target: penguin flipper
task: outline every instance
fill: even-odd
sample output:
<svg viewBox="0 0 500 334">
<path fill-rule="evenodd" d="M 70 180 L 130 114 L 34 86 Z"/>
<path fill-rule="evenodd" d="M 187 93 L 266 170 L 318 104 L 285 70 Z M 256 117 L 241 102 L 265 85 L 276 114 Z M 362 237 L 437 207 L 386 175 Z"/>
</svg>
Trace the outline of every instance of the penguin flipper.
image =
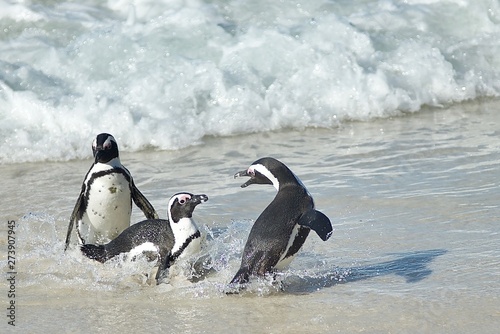
<svg viewBox="0 0 500 334">
<path fill-rule="evenodd" d="M 333 232 L 333 229 L 330 221 L 328 217 L 322 213 L 316 210 L 312 209 L 306 213 L 301 216 L 298 223 L 299 225 L 308 227 L 316 232 L 320 238 L 324 241 L 328 240 Z"/>
<path fill-rule="evenodd" d="M 158 219 L 159 217 L 151 203 L 147 200 L 147 199 L 132 182 L 131 189 L 131 195 L 134 202 L 137 206 L 143 212 L 147 219 Z"/>
<path fill-rule="evenodd" d="M 82 191 L 79 196 L 76 203 L 72 213 L 70 217 L 66 238 L 64 251 L 66 251 L 69 245 L 71 237 L 71 235 L 74 225 L 75 221 L 76 221 L 82 218 L 85 207 L 84 193 L 84 189 L 82 186 Z"/>
<path fill-rule="evenodd" d="M 160 264 L 155 277 L 156 283 L 158 285 L 160 284 L 168 277 L 169 269 L 171 265 L 171 255 L 169 252 L 162 260 L 160 257 Z"/>
</svg>

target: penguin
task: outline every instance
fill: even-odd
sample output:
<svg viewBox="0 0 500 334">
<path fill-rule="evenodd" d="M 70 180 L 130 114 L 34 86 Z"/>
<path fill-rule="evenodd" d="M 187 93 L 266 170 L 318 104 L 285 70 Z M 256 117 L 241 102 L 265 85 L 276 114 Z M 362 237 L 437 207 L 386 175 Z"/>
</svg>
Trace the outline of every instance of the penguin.
<svg viewBox="0 0 500 334">
<path fill-rule="evenodd" d="M 158 215 L 151 204 L 135 185 L 131 174 L 120 162 L 117 142 L 113 136 L 107 133 L 101 133 L 94 139 L 92 146 L 94 162 L 85 177 L 76 203 L 70 218 L 64 250 L 68 248 L 73 228 L 76 221 L 76 232 L 80 244 L 91 243 L 103 243 L 113 239 L 129 226 L 132 209 L 132 200 L 140 208 L 148 219 L 157 219 Z"/>
<path fill-rule="evenodd" d="M 264 276 L 284 269 L 290 264 L 304 243 L 310 231 L 314 230 L 324 242 L 329 239 L 333 231 L 331 223 L 328 217 L 315 209 L 313 198 L 300 180 L 285 164 L 271 157 L 264 157 L 254 162 L 248 169 L 235 174 L 234 178 L 247 176 L 251 178 L 240 186 L 244 188 L 252 184 L 269 184 L 274 186 L 278 192 L 273 200 L 262 212 L 253 225 L 244 248 L 240 268 L 230 283 L 230 287 L 235 287 L 247 284 L 252 276 Z"/>
<path fill-rule="evenodd" d="M 110 242 L 104 245 L 85 244 L 80 246 L 81 251 L 89 258 L 103 263 L 122 253 L 128 253 L 130 258 L 143 252 L 158 254 L 158 262 L 159 268 L 155 278 L 158 285 L 168 276 L 168 270 L 176 260 L 188 257 L 200 251 L 201 247 L 201 234 L 192 218 L 192 213 L 197 205 L 207 201 L 208 197 L 204 194 L 196 195 L 189 193 L 177 193 L 170 198 L 168 205 L 168 220 L 162 219 L 151 219 L 142 221 L 132 225 L 126 229 L 117 237 Z"/>
</svg>

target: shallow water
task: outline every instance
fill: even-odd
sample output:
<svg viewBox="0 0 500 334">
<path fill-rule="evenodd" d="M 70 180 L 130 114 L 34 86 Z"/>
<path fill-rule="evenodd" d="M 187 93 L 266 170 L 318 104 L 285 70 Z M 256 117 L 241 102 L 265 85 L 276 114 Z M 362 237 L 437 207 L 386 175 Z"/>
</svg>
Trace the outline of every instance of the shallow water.
<svg viewBox="0 0 500 334">
<path fill-rule="evenodd" d="M 7 274 L 7 220 L 16 220 L 16 329 L 25 332 L 121 332 L 125 331 L 253 333 L 352 332 L 387 333 L 391 332 L 494 333 L 500 324 L 500 232 L 498 209 L 500 171 L 499 134 L 500 100 L 484 100 L 369 122 L 343 122 L 339 128 L 294 130 L 222 138 L 204 137 L 202 144 L 175 151 L 147 151 L 121 154 L 122 162 L 131 172 L 141 190 L 163 217 L 169 196 L 178 191 L 205 193 L 211 198 L 195 210 L 195 219 L 209 237 L 202 254 L 211 256 L 216 271 L 196 283 L 188 281 L 189 272 L 180 271 L 170 284 L 151 285 L 143 274 L 151 270 L 150 263 L 116 261 L 103 265 L 82 258 L 74 246 L 63 255 L 64 240 L 68 220 L 90 160 L 0 165 L 2 178 L 0 215 L 5 223 L 0 227 L 2 267 Z M 243 246 L 253 221 L 274 196 L 274 188 L 256 185 L 243 189 L 239 187 L 244 179 L 233 179 L 234 173 L 247 167 L 260 156 L 273 156 L 285 162 L 301 179 L 315 198 L 317 208 L 330 217 L 335 229 L 333 236 L 325 243 L 312 233 L 290 268 L 283 273 L 284 291 L 278 291 L 266 281 L 254 282 L 247 292 L 230 296 L 224 295 L 224 288 L 237 270 Z M 2 305 L 8 307 L 7 285 L 2 285 Z M 2 331 L 14 332 L 4 316 Z M 133 221 L 142 220 L 138 210 L 134 208 Z"/>
</svg>

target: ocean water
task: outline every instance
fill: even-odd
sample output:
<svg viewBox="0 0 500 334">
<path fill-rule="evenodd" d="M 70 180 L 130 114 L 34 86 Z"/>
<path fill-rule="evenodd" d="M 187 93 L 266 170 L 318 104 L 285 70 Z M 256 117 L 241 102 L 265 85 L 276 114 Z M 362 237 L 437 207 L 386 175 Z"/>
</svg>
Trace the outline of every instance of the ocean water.
<svg viewBox="0 0 500 334">
<path fill-rule="evenodd" d="M 1 332 L 56 332 L 279 333 L 496 333 L 500 325 L 500 229 L 499 220 L 500 140 L 500 5 L 498 1 L 280 1 L 275 3 L 232 1 L 137 1 L 0 1 L 0 228 L 0 256 L 4 277 L 0 286 Z M 122 163 L 131 171 L 136 183 L 164 218 L 169 196 L 180 191 L 208 194 L 209 201 L 197 207 L 194 217 L 207 239 L 198 261 L 210 260 L 212 271 L 196 280 L 189 268 L 179 268 L 169 284 L 153 285 L 148 277 L 153 265 L 142 259 L 132 263 L 119 259 L 103 265 L 82 257 L 74 245 L 63 253 L 68 220 L 91 160 L 91 143 L 97 132 L 111 132 L 119 142 Z M 223 291 L 239 266 L 242 249 L 254 220 L 273 198 L 275 188 L 255 185 L 241 190 L 242 180 L 232 176 L 261 156 L 273 156 L 283 161 L 298 175 L 314 197 L 317 208 L 331 218 L 335 233 L 326 243 L 312 233 L 289 269 L 282 273 L 283 292 L 264 279 L 255 281 L 243 294 L 227 296 Z M 11 302 L 15 305 L 15 327 L 8 324 Z M 144 219 L 134 207 L 132 223 Z"/>
<path fill-rule="evenodd" d="M 309 127 L 334 128 L 349 120 L 369 121 L 376 118 L 420 111 L 423 106 L 440 107 L 475 99 L 500 96 L 500 3 L 494 0 L 325 1 L 203 1 L 158 0 L 115 1 L 1 1 L 0 9 L 0 163 L 35 161 L 64 161 L 89 157 L 89 136 L 106 131 L 114 134 L 125 151 L 138 151 L 151 148 L 166 150 L 179 149 L 202 143 L 204 136 L 227 136 L 287 129 L 303 129 Z"/>
</svg>

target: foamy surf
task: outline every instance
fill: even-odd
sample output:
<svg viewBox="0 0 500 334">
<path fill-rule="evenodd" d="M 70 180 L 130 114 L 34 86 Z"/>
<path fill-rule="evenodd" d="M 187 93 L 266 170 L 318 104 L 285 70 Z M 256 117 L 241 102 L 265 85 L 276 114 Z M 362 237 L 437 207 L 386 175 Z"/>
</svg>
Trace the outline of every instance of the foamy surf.
<svg viewBox="0 0 500 334">
<path fill-rule="evenodd" d="M 303 3 L 284 1 L 274 4 L 266 2 L 207 1 L 110 1 L 100 4 L 89 1 L 71 2 L 1 3 L 0 24 L 3 28 L 0 43 L 0 163 L 76 159 L 90 157 L 90 141 L 98 132 L 110 132 L 116 137 L 122 151 L 136 151 L 148 148 L 171 150 L 201 143 L 204 136 L 225 136 L 290 128 L 335 127 L 348 120 L 369 121 L 406 112 L 417 112 L 424 106 L 442 106 L 483 97 L 500 96 L 500 4 L 496 1 L 393 1 L 353 2 L 310 1 Z"/>
</svg>

